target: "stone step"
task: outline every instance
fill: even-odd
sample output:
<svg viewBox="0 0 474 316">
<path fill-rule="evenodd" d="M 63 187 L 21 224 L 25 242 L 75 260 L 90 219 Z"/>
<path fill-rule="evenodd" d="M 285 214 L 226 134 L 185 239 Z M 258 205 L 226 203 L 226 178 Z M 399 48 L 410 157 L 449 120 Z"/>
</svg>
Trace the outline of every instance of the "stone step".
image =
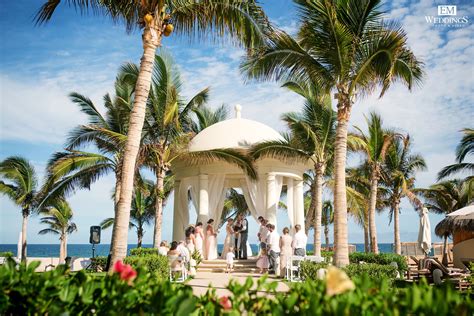
<svg viewBox="0 0 474 316">
<path fill-rule="evenodd" d="M 225 267 L 213 268 L 202 267 L 198 267 L 197 272 L 205 272 L 220 273 L 225 272 Z M 235 266 L 233 272 L 246 273 L 256 273 L 260 270 L 259 269 L 255 267 L 255 268 L 246 267 L 244 268 L 235 268 Z"/>
</svg>

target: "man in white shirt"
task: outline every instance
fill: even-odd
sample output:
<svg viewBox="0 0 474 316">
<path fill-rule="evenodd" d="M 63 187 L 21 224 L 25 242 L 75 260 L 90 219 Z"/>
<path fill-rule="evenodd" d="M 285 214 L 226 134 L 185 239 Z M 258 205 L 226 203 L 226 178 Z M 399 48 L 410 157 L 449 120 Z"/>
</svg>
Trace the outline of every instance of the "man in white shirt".
<svg viewBox="0 0 474 316">
<path fill-rule="evenodd" d="M 269 232 L 266 242 L 267 249 L 269 250 L 268 254 L 270 265 L 270 269 L 274 271 L 277 276 L 279 273 L 279 259 L 278 261 L 280 254 L 280 236 L 276 230 L 275 231 L 275 226 L 272 224 L 267 224 L 267 228 Z"/>
<path fill-rule="evenodd" d="M 307 235 L 301 230 L 301 226 L 298 224 L 296 225 L 295 226 L 295 230 L 296 232 L 293 238 L 293 243 L 294 255 L 299 256 L 304 256 L 306 255 Z"/>
<path fill-rule="evenodd" d="M 261 215 L 258 219 L 260 223 L 260 227 L 257 236 L 260 243 L 260 247 L 262 248 L 266 248 L 266 242 L 269 232 L 266 226 L 267 224 L 267 222 Z"/>
</svg>

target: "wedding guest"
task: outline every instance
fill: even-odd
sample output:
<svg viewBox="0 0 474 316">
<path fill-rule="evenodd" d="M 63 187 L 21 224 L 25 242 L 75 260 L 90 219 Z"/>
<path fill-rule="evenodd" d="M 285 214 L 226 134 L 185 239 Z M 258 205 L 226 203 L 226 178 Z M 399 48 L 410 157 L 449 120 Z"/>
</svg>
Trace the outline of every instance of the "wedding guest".
<svg viewBox="0 0 474 316">
<path fill-rule="evenodd" d="M 180 253 L 178 249 L 178 242 L 174 240 L 171 244 L 170 250 L 167 252 L 167 256 L 169 261 L 171 270 L 172 272 L 176 272 L 181 271 L 182 267 L 182 258 Z"/>
<path fill-rule="evenodd" d="M 209 219 L 207 223 L 206 232 L 206 252 L 205 250 L 206 259 L 209 260 L 217 259 L 218 255 L 217 254 L 217 243 L 216 238 L 217 234 L 214 229 L 213 225 L 214 221 L 213 219 Z"/>
<path fill-rule="evenodd" d="M 239 253 L 239 259 L 247 260 L 247 249 L 248 229 L 248 222 L 246 218 L 241 214 L 238 215 L 238 220 L 239 220 L 241 224 L 241 228 L 239 232 L 240 237 L 240 241 L 239 246 L 240 246 Z"/>
<path fill-rule="evenodd" d="M 167 243 L 166 241 L 162 241 L 160 244 L 160 245 L 158 249 L 158 253 L 161 255 L 162 255 L 166 256 L 169 250 L 168 245 L 167 247 Z"/>
<path fill-rule="evenodd" d="M 301 256 L 306 256 L 306 254 L 307 236 L 303 230 L 301 230 L 301 226 L 299 224 L 295 225 L 295 234 L 293 238 L 293 243 L 294 255 Z"/>
<path fill-rule="evenodd" d="M 265 273 L 267 273 L 270 265 L 269 262 L 269 258 L 267 253 L 267 249 L 263 248 L 257 260 L 256 265 L 260 270 L 259 271 L 260 274 Z"/>
<path fill-rule="evenodd" d="M 226 236 L 224 241 L 224 245 L 222 254 L 222 258 L 225 259 L 229 251 L 233 251 L 234 237 L 233 225 L 234 221 L 231 217 L 227 220 L 226 229 Z"/>
<path fill-rule="evenodd" d="M 292 240 L 293 240 L 289 233 L 289 229 L 290 228 L 286 227 L 283 230 L 283 234 L 280 238 L 280 251 L 281 249 L 280 258 L 280 275 L 282 276 L 286 275 L 286 268 L 288 259 L 291 257 L 292 253 Z"/>
<path fill-rule="evenodd" d="M 195 233 L 195 229 L 193 226 L 189 226 L 185 231 L 186 242 L 186 246 L 192 255 L 192 252 L 193 254 L 196 248 Z"/>
<path fill-rule="evenodd" d="M 195 243 L 196 249 L 200 254 L 202 258 L 203 256 L 203 243 L 204 239 L 203 226 L 202 222 L 198 222 L 196 225 L 195 230 Z"/>
<path fill-rule="evenodd" d="M 226 273 L 231 273 L 233 270 L 234 260 L 235 256 L 233 252 L 233 247 L 231 246 L 226 254 Z"/>
<path fill-rule="evenodd" d="M 269 234 L 266 242 L 267 246 L 268 251 L 269 250 L 268 254 L 270 265 L 270 269 L 273 270 L 276 275 L 279 275 L 279 259 L 278 261 L 280 254 L 280 237 L 273 224 L 267 224 L 267 227 L 270 233 Z"/>
<path fill-rule="evenodd" d="M 266 240 L 268 236 L 269 232 L 266 226 L 268 224 L 266 220 L 261 216 L 258 219 L 260 223 L 259 231 L 257 235 L 259 242 L 260 249 L 266 248 Z"/>
</svg>

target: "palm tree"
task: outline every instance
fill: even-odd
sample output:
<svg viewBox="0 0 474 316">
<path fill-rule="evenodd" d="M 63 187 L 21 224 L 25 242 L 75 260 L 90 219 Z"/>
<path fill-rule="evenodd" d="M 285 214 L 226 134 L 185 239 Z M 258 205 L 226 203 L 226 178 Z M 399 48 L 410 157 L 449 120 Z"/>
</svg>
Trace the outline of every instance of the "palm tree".
<svg viewBox="0 0 474 316">
<path fill-rule="evenodd" d="M 474 163 L 464 162 L 465 159 L 470 155 L 474 155 L 474 129 L 466 128 L 461 131 L 465 134 L 456 148 L 456 159 L 457 163 L 455 164 L 444 167 L 438 174 L 438 180 L 442 180 L 450 176 L 463 171 L 472 173 L 465 179 L 465 184 L 472 187 L 474 184 Z"/>
<path fill-rule="evenodd" d="M 137 246 L 139 249 L 142 245 L 143 239 L 145 233 L 144 226 L 151 223 L 155 215 L 155 202 L 156 196 L 153 182 L 146 180 L 142 180 L 142 183 L 136 186 L 135 189 L 132 202 L 129 229 L 135 228 L 137 236 Z M 101 229 L 106 229 L 114 225 L 114 218 L 112 217 L 104 220 L 100 223 Z M 166 196 L 171 192 L 168 189 Z"/>
<path fill-rule="evenodd" d="M 62 264 L 67 256 L 67 236 L 77 230 L 76 224 L 72 222 L 73 212 L 70 206 L 65 199 L 57 199 L 48 206 L 41 211 L 45 216 L 41 218 L 40 223 L 45 224 L 50 227 L 39 231 L 40 235 L 48 234 L 52 234 L 59 235 L 60 245 L 60 251 L 59 262 Z"/>
<path fill-rule="evenodd" d="M 81 112 L 87 116 L 87 124 L 78 126 L 71 131 L 65 146 L 67 151 L 55 153 L 47 164 L 47 181 L 42 190 L 45 194 L 41 205 L 47 204 L 47 200 L 59 197 L 66 196 L 77 189 L 89 189 L 92 184 L 100 178 L 112 172 L 115 176 L 115 184 L 114 199 L 116 208 L 121 189 L 121 166 L 123 162 L 123 153 L 128 127 L 127 123 L 133 104 L 133 87 L 124 78 L 123 73 L 119 73 L 115 82 L 115 97 L 107 93 L 104 98 L 105 115 L 102 115 L 92 101 L 87 97 L 76 92 L 70 94 L 71 101 L 78 106 Z M 97 150 L 90 151 L 91 147 Z M 88 149 L 88 152 L 81 149 Z"/>
<path fill-rule="evenodd" d="M 224 104 L 214 110 L 206 106 L 202 106 L 198 108 L 192 109 L 195 115 L 197 119 L 192 122 L 191 131 L 197 134 L 206 128 L 221 121 L 227 120 L 229 113 L 228 107 Z"/>
<path fill-rule="evenodd" d="M 0 162 L 0 193 L 6 196 L 13 201 L 14 204 L 21 208 L 22 216 L 22 240 L 21 261 L 26 263 L 27 231 L 27 225 L 29 216 L 34 208 L 36 207 L 37 199 L 37 188 L 38 182 L 36 173 L 34 167 L 29 161 L 22 157 L 16 156 L 11 156 Z"/>
<path fill-rule="evenodd" d="M 130 116 L 128 136 L 126 141 L 121 170 L 121 186 L 112 239 L 112 262 L 122 259 L 126 256 L 127 248 L 127 237 L 136 161 L 139 150 L 147 103 L 152 77 L 152 72 L 156 48 L 161 46 L 162 36 L 169 36 L 175 26 L 177 34 L 188 35 L 192 38 L 218 37 L 229 36 L 246 47 L 251 48 L 261 44 L 265 34 L 269 28 L 269 23 L 264 13 L 254 0 L 154 0 L 132 1 L 123 0 L 109 1 L 98 0 L 82 1 L 67 1 L 67 3 L 80 11 L 91 10 L 109 16 L 115 21 L 124 22 L 128 31 L 138 27 L 142 30 L 143 55 L 141 59 L 139 75 L 137 79 L 134 92 L 135 96 L 135 103 Z M 49 21 L 61 1 L 57 0 L 48 0 L 40 9 L 36 16 L 37 23 L 43 23 Z"/>
<path fill-rule="evenodd" d="M 282 118 L 286 123 L 290 131 L 290 136 L 282 141 L 270 141 L 261 143 L 254 146 L 250 151 L 251 156 L 257 159 L 261 157 L 269 157 L 290 160 L 312 161 L 314 174 L 313 181 L 311 185 L 311 202 L 307 218 L 310 216 L 314 231 L 314 252 L 316 256 L 321 256 L 321 218 L 323 201 L 322 199 L 324 176 L 327 171 L 328 164 L 331 164 L 333 156 L 333 146 L 335 138 L 335 133 L 336 113 L 332 110 L 329 96 L 317 94 L 315 87 L 311 87 L 300 83 L 288 82 L 284 86 L 296 92 L 305 98 L 305 102 L 301 113 L 289 113 L 283 114 Z"/>
<path fill-rule="evenodd" d="M 425 200 L 425 205 L 429 211 L 439 214 L 448 214 L 466 206 L 473 202 L 474 198 L 469 187 L 465 185 L 465 181 L 456 179 L 434 184 L 427 189 L 417 189 L 413 191 L 422 196 Z"/>
<path fill-rule="evenodd" d="M 399 222 L 400 207 L 401 199 L 405 197 L 409 194 L 413 194 L 416 172 L 426 170 L 426 165 L 425 161 L 421 155 L 411 153 L 412 147 L 411 137 L 407 135 L 402 139 L 396 139 L 389 148 L 384 164 L 381 170 L 382 181 L 384 188 L 389 189 L 389 197 L 388 202 L 390 206 L 390 221 L 393 217 L 394 227 L 394 252 L 401 255 L 401 248 Z"/>
<path fill-rule="evenodd" d="M 311 83 L 327 91 L 335 90 L 335 97 L 337 101 L 337 121 L 334 164 L 335 168 L 334 210 L 335 216 L 334 224 L 335 262 L 338 267 L 349 264 L 347 232 L 347 208 L 345 174 L 347 147 L 347 129 L 352 107 L 359 97 L 370 95 L 377 87 L 381 87 L 380 97 L 384 95 L 393 82 L 402 82 L 411 90 L 413 86 L 420 82 L 423 75 L 422 64 L 407 46 L 406 34 L 398 24 L 385 21 L 381 8 L 381 0 L 352 0 L 340 1 L 318 0 L 295 0 L 301 25 L 296 40 L 283 32 L 274 32 L 264 47 L 250 52 L 248 59 L 241 67 L 249 78 L 304 82 Z"/>
<path fill-rule="evenodd" d="M 366 157 L 370 175 L 370 193 L 368 214 L 369 226 L 369 231 L 371 251 L 375 253 L 379 253 L 377 241 L 377 237 L 375 221 L 375 214 L 377 199 L 378 184 L 381 176 L 381 169 L 385 159 L 388 149 L 396 135 L 393 131 L 382 128 L 382 118 L 377 114 L 371 111 L 369 119 L 366 119 L 368 127 L 368 134 L 364 133 L 360 128 L 356 127 L 358 133 L 354 133 L 349 140 L 349 147 L 353 150 L 363 152 Z"/>
<path fill-rule="evenodd" d="M 333 223 L 334 219 L 333 205 L 332 205 L 331 201 L 327 200 L 323 202 L 322 215 L 322 224 L 324 227 L 325 242 L 326 246 L 326 250 L 329 250 L 329 225 Z"/>
</svg>

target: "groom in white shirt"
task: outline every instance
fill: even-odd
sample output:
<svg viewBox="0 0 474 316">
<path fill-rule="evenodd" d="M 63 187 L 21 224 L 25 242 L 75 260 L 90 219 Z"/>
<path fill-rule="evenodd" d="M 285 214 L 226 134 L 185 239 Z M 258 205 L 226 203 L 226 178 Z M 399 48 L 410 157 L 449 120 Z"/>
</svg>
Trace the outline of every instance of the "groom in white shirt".
<svg viewBox="0 0 474 316">
<path fill-rule="evenodd" d="M 275 226 L 272 224 L 267 224 L 267 227 L 269 232 L 266 244 L 268 251 L 269 249 L 268 256 L 270 264 L 270 269 L 272 269 L 278 276 L 279 272 L 279 259 L 278 261 L 280 254 L 280 236 L 276 230 L 275 231 Z"/>
</svg>

